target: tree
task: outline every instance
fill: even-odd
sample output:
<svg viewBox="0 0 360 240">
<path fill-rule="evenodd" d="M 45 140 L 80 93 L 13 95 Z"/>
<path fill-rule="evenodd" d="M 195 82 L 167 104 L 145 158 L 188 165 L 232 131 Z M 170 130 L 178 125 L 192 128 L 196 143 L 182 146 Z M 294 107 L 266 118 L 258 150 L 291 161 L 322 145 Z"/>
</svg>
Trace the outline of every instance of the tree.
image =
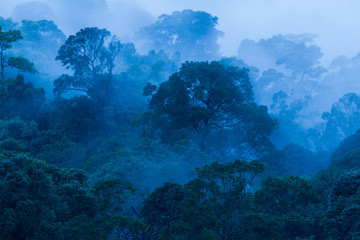
<svg viewBox="0 0 360 240">
<path fill-rule="evenodd" d="M 158 134 L 163 142 L 171 144 L 183 139 L 194 139 L 203 147 L 209 142 L 207 138 L 213 134 L 220 131 L 228 132 L 231 130 L 237 130 L 237 143 L 242 142 L 250 142 L 254 143 L 263 141 L 266 136 L 271 133 L 275 126 L 274 121 L 267 115 L 267 108 L 263 106 L 259 106 L 254 102 L 252 89 L 248 75 L 247 70 L 234 67 L 226 67 L 216 62 L 187 62 L 182 65 L 180 71 L 170 76 L 169 80 L 162 83 L 157 90 L 152 94 L 149 106 L 149 110 L 144 116 L 148 121 L 151 130 L 154 134 Z M 150 93 L 154 90 L 149 84 L 145 89 L 145 93 Z"/>
<path fill-rule="evenodd" d="M 5 55 L 5 51 L 11 48 L 12 48 L 12 44 L 22 39 L 24 39 L 23 38 L 20 31 L 18 30 L 11 30 L 4 32 L 1 29 L 1 25 L 0 28 L 0 65 L 1 69 L 2 87 L 4 92 L 5 90 L 5 68 L 8 67 L 16 68 L 22 71 L 26 72 L 35 73 L 37 72 L 35 68 L 34 69 L 34 64 L 32 63 L 28 60 L 22 57 L 10 57 L 10 58 Z"/>
<path fill-rule="evenodd" d="M 57 51 L 60 46 L 65 42 L 66 38 L 63 32 L 57 27 L 53 21 L 42 20 L 40 21 L 33 21 L 23 20 L 20 29 L 24 37 L 24 40 L 34 43 L 39 47 L 41 47 L 43 51 L 50 52 L 52 55 L 54 51 Z"/>
<path fill-rule="evenodd" d="M 355 150 L 360 149 L 360 131 L 359 129 L 356 133 L 344 139 L 332 153 L 331 156 L 331 160 L 335 160 L 338 158 L 342 158 L 343 156 L 344 155 Z M 348 166 L 350 165 L 347 163 L 343 165 L 345 165 L 351 168 L 356 167 L 352 165 Z"/>
<path fill-rule="evenodd" d="M 176 11 L 170 15 L 164 14 L 159 17 L 157 22 L 141 29 L 139 34 L 141 38 L 148 41 L 150 49 L 154 49 L 158 50 L 162 49 L 166 52 L 172 54 L 180 51 L 182 60 L 214 60 L 219 57 L 219 46 L 217 42 L 218 38 L 224 34 L 215 28 L 217 24 L 218 18 L 211 15 L 205 12 L 188 10 L 184 10 L 180 12 Z"/>
<path fill-rule="evenodd" d="M 316 237 L 321 234 L 321 228 L 319 223 L 322 216 L 319 215 L 319 208 L 315 205 L 319 202 L 313 187 L 309 181 L 296 176 L 287 176 L 282 178 L 276 177 L 268 177 L 262 181 L 262 188 L 256 191 L 254 195 L 254 202 L 252 218 L 257 217 L 262 223 L 261 227 L 252 225 L 254 222 L 247 224 L 246 228 L 251 231 L 251 229 L 256 229 L 261 232 L 267 232 L 267 239 L 297 239 L 296 237 L 306 238 L 316 234 Z"/>
<path fill-rule="evenodd" d="M 18 23 L 14 23 L 11 18 L 6 19 L 2 17 L 0 17 L 0 25 L 2 29 L 2 31 L 6 31 L 16 28 L 17 24 Z"/>
<path fill-rule="evenodd" d="M 243 223 L 242 216 L 246 211 L 247 203 L 255 177 L 264 170 L 264 165 L 257 161 L 248 162 L 237 160 L 226 164 L 214 162 L 201 168 L 196 169 L 198 177 L 183 186 L 173 183 L 166 183 L 161 187 L 156 189 L 144 202 L 142 213 L 145 220 L 148 225 L 149 233 L 153 232 L 156 239 L 237 239 L 245 233 L 241 232 Z"/>
<path fill-rule="evenodd" d="M 49 110 L 49 114 L 48 118 L 52 126 L 52 128 L 65 131 L 68 134 L 66 135 L 79 140 L 90 137 L 92 133 L 99 131 L 99 117 L 97 114 L 96 102 L 92 99 L 85 96 L 76 96 L 70 99 L 59 98 L 54 101 Z"/>
<path fill-rule="evenodd" d="M 63 45 L 66 40 L 66 35 L 51 21 L 44 20 L 38 21 L 33 21 L 23 20 L 18 28 L 21 32 L 24 38 L 20 46 L 17 46 L 17 50 L 13 52 L 21 52 L 22 55 L 27 58 L 32 59 L 36 62 L 37 69 L 42 73 L 48 74 L 51 76 L 56 76 L 56 74 L 62 70 L 60 64 L 54 63 L 54 59 L 57 55 L 58 49 Z"/>
<path fill-rule="evenodd" d="M 83 171 L 74 169 L 61 169 L 50 165 L 42 161 L 35 160 L 23 154 L 11 153 L 13 154 L 0 154 L 0 161 L 0 239 L 64 239 L 71 232 L 76 231 L 77 225 L 70 226 L 72 222 L 76 221 L 83 229 L 77 230 L 78 234 L 74 239 L 79 239 L 79 236 L 84 236 L 103 231 L 100 227 L 95 225 L 94 220 L 98 210 L 95 199 L 86 182 L 87 179 Z M 89 231 L 85 232 L 86 227 Z"/>
<path fill-rule="evenodd" d="M 166 231 L 160 235 L 169 236 L 166 238 L 171 239 L 172 231 L 172 223 L 177 220 L 183 209 L 183 207 L 181 203 L 184 197 L 184 191 L 182 186 L 178 184 L 172 183 L 165 183 L 163 187 L 158 188 L 145 200 L 143 205 L 142 214 L 147 223 L 152 227 L 153 231 L 158 232 Z"/>
<path fill-rule="evenodd" d="M 305 109 L 310 109 L 312 105 L 303 105 L 308 102 L 324 91 L 323 87 L 318 80 L 326 71 L 320 64 L 320 59 L 323 54 L 319 46 L 314 43 L 314 36 L 309 34 L 291 35 L 292 34 L 284 35 L 279 34 L 268 39 L 262 39 L 257 42 L 250 40 L 244 40 L 240 45 L 238 51 L 240 56 L 247 64 L 255 66 L 261 70 L 262 74 L 254 83 L 255 94 L 260 104 L 271 105 L 273 95 L 280 91 L 288 94 L 287 104 L 296 107 L 301 107 Z M 295 116 L 299 122 L 305 119 L 299 119 L 301 116 L 295 112 Z"/>
<path fill-rule="evenodd" d="M 354 93 L 347 93 L 336 102 L 332 106 L 330 111 L 323 113 L 322 118 L 324 121 L 323 130 L 321 138 L 325 149 L 334 149 L 338 145 L 341 140 L 350 135 L 355 134 L 360 127 L 360 96 Z"/>
<path fill-rule="evenodd" d="M 260 58 L 253 58 L 253 56 L 263 56 L 265 59 L 259 67 L 272 68 L 282 65 L 292 71 L 293 77 L 299 76 L 302 81 L 306 75 L 310 78 L 316 78 L 326 71 L 323 67 L 319 66 L 319 60 L 323 54 L 319 46 L 313 44 L 314 38 L 315 36 L 309 34 L 291 35 L 292 34 L 284 35 L 279 34 L 268 39 L 262 39 L 258 42 L 247 39 L 240 44 L 238 51 L 240 57 L 250 64 L 259 65 L 258 62 L 253 63 L 253 59 L 257 60 Z"/>
<path fill-rule="evenodd" d="M 119 53 L 122 45 L 116 36 L 111 36 L 110 32 L 105 29 L 99 29 L 94 27 L 82 29 L 74 35 L 69 36 L 64 45 L 62 45 L 58 52 L 56 59 L 62 63 L 68 69 L 72 69 L 74 72 L 73 77 L 66 74 L 59 77 L 54 83 L 55 86 L 54 91 L 56 94 L 60 95 L 70 90 L 82 91 L 93 97 L 100 94 L 104 94 L 107 98 L 109 97 L 110 85 L 112 80 L 113 70 L 115 66 L 114 61 L 116 57 Z"/>
<path fill-rule="evenodd" d="M 123 183 L 116 179 L 112 179 L 97 183 L 92 188 L 88 183 L 88 179 L 84 171 L 72 168 L 59 168 L 42 161 L 34 159 L 24 154 L 14 153 L 1 153 L 0 158 L 0 239 L 4 240 L 19 239 L 84 239 L 93 240 L 108 239 L 110 233 L 116 228 L 122 232 L 132 231 L 139 235 L 140 230 L 147 232 L 142 222 L 123 215 L 124 213 L 120 207 L 123 202 L 123 195 L 128 191 L 134 191 L 128 183 Z"/>
<path fill-rule="evenodd" d="M 359 171 L 355 170 L 351 170 L 340 176 L 333 186 L 333 187 L 329 195 L 326 216 L 324 220 L 325 229 L 327 234 L 328 239 L 340 240 L 341 239 L 358 239 L 360 235 L 359 227 L 360 225 L 360 196 L 359 192 L 360 182 L 360 175 Z"/>
<path fill-rule="evenodd" d="M 299 145 L 293 144 L 289 144 L 284 147 L 282 151 L 282 155 L 285 169 L 282 169 L 282 174 L 289 174 L 297 176 L 312 176 L 322 169 L 328 165 L 328 154 L 322 152 L 316 153 L 309 150 Z"/>
<path fill-rule="evenodd" d="M 0 117 L 2 118 L 6 118 L 18 116 L 24 119 L 32 120 L 38 117 L 40 110 L 45 103 L 45 92 L 43 88 L 35 88 L 31 82 L 25 82 L 22 75 L 18 74 L 15 78 L 11 78 L 7 80 L 6 85 L 6 94 L 0 100 L 0 110 L 1 108 Z"/>
</svg>

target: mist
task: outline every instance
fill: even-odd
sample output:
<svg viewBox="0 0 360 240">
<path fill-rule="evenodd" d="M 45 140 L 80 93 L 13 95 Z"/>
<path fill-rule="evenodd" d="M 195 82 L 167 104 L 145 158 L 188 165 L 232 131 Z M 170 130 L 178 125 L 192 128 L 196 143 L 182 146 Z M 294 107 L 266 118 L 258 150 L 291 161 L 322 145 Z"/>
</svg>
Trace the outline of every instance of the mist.
<svg viewBox="0 0 360 240">
<path fill-rule="evenodd" d="M 35 21 L 44 19 L 54 21 L 55 25 L 67 36 L 74 34 L 81 28 L 94 26 L 107 29 L 124 43 L 132 42 L 138 54 L 146 55 L 150 50 L 154 49 L 158 51 L 162 50 L 161 44 L 157 46 L 145 43 L 146 36 L 138 34 L 146 27 L 156 23 L 159 16 L 187 9 L 203 11 L 217 18 L 216 25 L 217 32 L 213 37 L 219 45 L 219 49 L 214 45 L 212 50 L 218 53 L 211 55 L 201 56 L 197 53 L 187 54 L 183 52 L 183 60 L 219 60 L 223 57 L 236 57 L 244 61 L 243 67 L 252 67 L 251 73 L 254 87 L 258 87 L 259 91 L 255 90 L 255 95 L 258 103 L 266 105 L 272 113 L 273 95 L 280 91 L 286 92 L 289 105 L 302 101 L 304 105 L 298 113 L 295 121 L 305 128 L 311 128 L 322 122 L 322 114 L 330 110 L 331 106 L 345 94 L 350 92 L 359 93 L 357 55 L 360 49 L 357 44 L 360 40 L 360 34 L 357 30 L 356 21 L 359 17 L 355 10 L 360 4 L 355 1 L 347 1 L 343 3 L 323 1 L 288 1 L 280 0 L 268 2 L 263 0 L 249 1 L 229 1 L 225 4 L 214 1 L 147 1 L 139 0 L 135 1 L 123 0 L 42 0 L 34 1 L 20 0 L 10 1 L 0 0 L 1 6 L 0 15 L 20 24 L 23 19 Z M 295 86 L 300 80 L 294 75 L 297 70 L 289 68 L 286 64 L 277 64 L 282 53 L 275 53 L 265 47 L 261 47 L 262 42 L 272 42 L 275 36 L 283 36 L 289 43 L 296 44 L 296 41 L 318 50 L 309 50 L 309 54 L 317 51 L 317 56 L 311 67 L 313 72 L 322 69 L 320 74 L 315 78 L 308 77 L 306 85 Z M 273 89 L 267 88 L 267 92 L 262 90 L 261 81 L 276 75 L 269 75 L 273 68 L 278 74 L 280 85 L 273 84 Z M 61 69 L 55 61 L 51 70 L 52 77 L 61 74 Z M 170 59 L 180 49 L 163 48 Z M 165 79 L 174 71 L 174 68 L 161 78 Z M 51 59 L 57 54 L 55 48 L 52 54 Z M 327 89 L 327 95 L 322 94 L 323 89 Z M 45 72 L 50 68 L 42 67 Z M 151 30 L 148 35 L 151 42 Z M 126 69 L 120 65 L 119 69 Z M 295 49 L 293 54 L 298 54 Z"/>
<path fill-rule="evenodd" d="M 73 34 L 80 28 L 92 26 L 105 27 L 115 34 L 130 40 L 134 33 L 144 26 L 154 22 L 158 16 L 165 13 L 170 14 L 174 11 L 189 9 L 205 11 L 219 18 L 218 29 L 226 34 L 219 40 L 223 56 L 232 56 L 236 54 L 239 43 L 246 38 L 257 40 L 270 37 L 276 34 L 293 34 L 310 33 L 319 35 L 315 42 L 322 48 L 324 54 L 321 62 L 326 65 L 330 64 L 333 59 L 340 55 L 351 57 L 355 56 L 359 50 L 358 43 L 360 39 L 360 34 L 357 30 L 357 23 L 359 18 L 357 10 L 360 6 L 359 1 L 349 0 L 340 2 L 333 0 L 307 1 L 294 1 L 278 0 L 270 1 L 262 0 L 250 1 L 244 0 L 240 1 L 230 0 L 220 4 L 217 0 L 204 1 L 173 1 L 161 0 L 153 1 L 137 0 L 133 1 L 127 0 L 100 0 L 78 1 L 44 0 L 39 1 L 19 0 L 10 1 L 1 0 L 0 14 L 4 17 L 11 17 L 15 20 L 26 18 L 30 20 L 38 20 L 44 18 L 52 20 L 63 30 L 66 35 Z"/>
<path fill-rule="evenodd" d="M 348 239 L 359 235 L 360 175 L 360 38 L 358 28 L 360 3 L 353 0 L 343 2 L 320 0 L 315 2 L 291 0 L 230 0 L 223 2 L 215 0 L 31 0 L 0 0 L 0 129 L 0 230 L 0 239 L 257 239 Z"/>
</svg>

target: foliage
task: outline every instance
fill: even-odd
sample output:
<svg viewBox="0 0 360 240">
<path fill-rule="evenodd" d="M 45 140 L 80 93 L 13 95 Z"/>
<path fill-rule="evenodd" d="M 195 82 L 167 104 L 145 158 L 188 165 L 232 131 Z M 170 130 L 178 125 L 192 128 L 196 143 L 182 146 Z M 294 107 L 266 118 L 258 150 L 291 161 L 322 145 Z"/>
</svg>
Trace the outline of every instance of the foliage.
<svg viewBox="0 0 360 240">
<path fill-rule="evenodd" d="M 5 52 L 5 65 L 16 69 L 7 72 L 0 101 L 0 178 L 0 239 L 204 239 L 357 239 L 359 235 L 359 144 L 358 133 L 344 140 L 331 156 L 330 166 L 311 177 L 327 164 L 328 152 L 313 152 L 319 149 L 333 149 L 339 141 L 357 130 L 358 114 L 358 97 L 355 93 L 344 95 L 323 117 L 323 123 L 311 129 L 306 124 L 314 119 L 314 103 L 333 77 L 355 71 L 359 56 L 349 59 L 345 57 L 333 61 L 333 70 L 326 75 L 318 62 L 322 54 L 310 35 L 279 35 L 256 42 L 248 40 L 242 42 L 239 51 L 243 60 L 234 57 L 222 59 L 218 62 L 185 62 L 177 72 L 182 59 L 210 60 L 219 58 L 217 39 L 223 34 L 216 29 L 217 18 L 207 13 L 186 10 L 159 17 L 157 22 L 142 29 L 140 34 L 153 50 L 141 55 L 132 43 L 122 43 L 106 29 L 86 28 L 67 38 L 52 21 L 24 21 L 20 24 L 0 18 L 2 44 Z M 57 75 L 54 86 L 56 98 L 45 101 L 45 90 L 37 87 L 36 81 L 54 79 L 44 74 Z M 35 72 L 34 65 L 27 58 L 35 62 L 41 74 L 10 77 L 20 71 Z M 57 61 L 73 72 L 65 72 L 52 63 L 57 53 Z M 248 65 L 253 63 L 249 53 L 257 58 L 255 66 Z M 257 103 L 268 104 L 271 116 L 266 107 Z"/>
<path fill-rule="evenodd" d="M 333 96 L 331 87 L 324 80 L 333 69 L 326 69 L 320 65 L 320 60 L 323 54 L 320 48 L 314 42 L 316 36 L 311 34 L 285 35 L 279 34 L 267 39 L 262 39 L 255 41 L 247 39 L 242 41 L 238 49 L 239 57 L 248 65 L 256 67 L 253 72 L 258 74 L 253 74 L 252 82 L 256 99 L 258 103 L 269 107 L 269 113 L 273 115 L 279 122 L 279 128 L 274 131 L 274 135 L 271 139 L 277 148 L 282 148 L 288 144 L 298 144 L 313 150 L 328 150 L 322 147 L 320 141 L 313 141 L 319 133 L 312 131 L 307 131 L 313 126 L 320 121 L 321 113 L 326 110 L 332 100 L 328 99 Z M 324 92 L 329 93 L 324 96 Z"/>
<path fill-rule="evenodd" d="M 37 118 L 41 109 L 45 102 L 45 94 L 44 89 L 34 87 L 31 82 L 25 82 L 23 75 L 17 75 L 15 79 L 7 79 L 5 86 L 6 94 L 0 98 L 0 107 L 1 111 L 0 116 L 3 118 L 10 118 L 18 116 L 24 119 L 32 120 Z"/>
<path fill-rule="evenodd" d="M 30 42 L 38 47 L 41 51 L 49 54 L 54 55 L 54 51 L 56 51 L 60 48 L 61 44 L 65 42 L 66 37 L 61 30 L 57 27 L 53 21 L 49 21 L 45 20 L 35 21 L 23 20 L 21 23 L 20 30 L 23 34 L 24 39 L 30 46 Z"/>
<path fill-rule="evenodd" d="M 330 149 L 334 149 L 340 141 L 344 139 L 347 136 L 354 134 L 358 130 L 359 126 L 360 114 L 360 96 L 354 93 L 348 93 L 343 96 L 339 101 L 333 104 L 330 111 L 323 114 L 322 118 L 325 122 L 324 130 L 322 134 L 322 142 Z"/>
<path fill-rule="evenodd" d="M 33 121 L 24 121 L 19 118 L 15 118 L 8 120 L 0 120 L 1 133 L 0 136 L 0 147 L 1 151 L 29 152 L 36 149 L 35 142 L 39 135 L 39 132 L 37 123 Z"/>
<path fill-rule="evenodd" d="M 338 158 L 346 154 L 351 151 L 356 150 L 354 149 L 360 148 L 360 131 L 358 131 L 354 134 L 349 136 L 342 141 L 341 141 L 339 145 L 333 152 L 331 156 L 332 161 L 333 160 Z"/>
<path fill-rule="evenodd" d="M 359 168 L 360 158 L 359 157 L 360 149 L 358 148 L 356 148 L 348 152 L 340 157 L 334 159 L 329 163 L 331 163 L 329 167 L 339 168 L 340 169 L 344 170 L 348 170 L 356 168 Z"/>
<path fill-rule="evenodd" d="M 52 95 L 52 87 L 53 78 L 58 75 L 59 71 L 61 70 L 60 65 L 55 62 L 54 59 L 56 57 L 57 51 L 67 38 L 58 27 L 51 21 L 44 20 L 36 21 L 23 20 L 21 23 L 16 23 L 9 19 L 5 20 L 0 18 L 0 24 L 4 30 L 20 31 L 23 37 L 22 41 L 14 42 L 11 49 L 6 50 L 6 57 L 15 57 L 15 64 L 24 70 L 29 70 L 34 73 L 34 67 L 31 67 L 31 63 L 33 62 L 39 74 L 26 74 L 26 71 L 25 72 L 25 77 L 35 85 L 46 88 L 47 92 L 46 93 L 48 97 Z M 15 77 L 18 69 L 9 67 L 5 74 L 5 78 Z M 23 67 L 22 62 L 26 65 L 27 67 Z M 17 58 L 14 56 L 20 56 L 23 58 Z M 24 61 L 24 59 L 28 59 L 28 61 Z"/>
<path fill-rule="evenodd" d="M 23 154 L 3 154 L 0 156 L 1 198 L 1 239 L 44 239 L 48 238 L 57 239 L 57 230 L 64 226 L 69 222 L 80 216 L 94 217 L 97 211 L 95 200 L 86 184 L 86 178 L 81 170 L 69 169 L 59 169 L 40 161 L 34 160 Z"/>
<path fill-rule="evenodd" d="M 2 29 L 2 31 L 6 31 L 11 30 L 15 28 L 17 24 L 13 22 L 11 18 L 8 18 L 6 19 L 2 17 L 0 17 L 0 25 Z"/>
<path fill-rule="evenodd" d="M 218 38 L 224 34 L 215 28 L 217 24 L 218 19 L 207 13 L 200 11 L 184 10 L 180 12 L 176 11 L 170 15 L 164 14 L 159 17 L 156 23 L 152 24 L 141 29 L 139 33 L 141 39 L 148 41 L 149 47 L 147 48 L 159 50 L 161 49 L 170 54 L 175 54 L 176 52 L 180 52 L 182 61 L 197 60 L 197 61 L 214 60 L 219 57 L 219 46 L 217 42 Z"/>
<path fill-rule="evenodd" d="M 293 75 L 300 75 L 301 79 L 303 79 L 305 75 L 316 78 L 326 70 L 318 66 L 320 57 L 323 55 L 319 47 L 313 44 L 314 36 L 309 34 L 291 35 L 282 35 L 280 34 L 268 39 L 262 39 L 257 43 L 249 39 L 243 40 L 238 49 L 239 55 L 244 59 L 243 57 L 251 57 L 252 54 L 262 55 L 269 60 L 270 57 L 272 66 L 277 65 L 282 65 L 291 70 Z"/>
<path fill-rule="evenodd" d="M 318 210 L 316 205 L 318 201 L 312 186 L 308 180 L 293 176 L 288 176 L 281 178 L 269 177 L 262 181 L 262 188 L 255 192 L 254 199 L 254 215 L 264 223 L 264 226 L 259 226 L 261 232 L 267 232 L 269 239 L 293 239 L 297 237 L 305 238 L 314 235 L 318 237 L 321 233 L 321 229 L 319 224 L 319 220 L 321 217 L 321 211 Z"/>
<path fill-rule="evenodd" d="M 70 35 L 64 44 L 59 50 L 56 60 L 61 61 L 62 65 L 68 69 L 72 69 L 74 72 L 74 76 L 63 75 L 54 82 L 54 93 L 60 95 L 70 90 L 84 91 L 91 97 L 102 95 L 109 97 L 112 77 L 114 66 L 114 59 L 119 53 L 122 47 L 121 43 L 115 36 L 111 36 L 110 32 L 105 29 L 99 29 L 95 27 L 82 29 L 74 35 Z"/>
<path fill-rule="evenodd" d="M 359 206 L 359 190 L 358 192 L 359 184 L 359 171 L 349 171 L 340 177 L 334 185 L 332 190 L 329 196 L 328 209 L 326 213 L 325 226 L 329 237 L 333 239 L 354 239 L 358 238 L 359 234 L 359 223 L 360 217 Z"/>
<path fill-rule="evenodd" d="M 38 71 L 34 68 L 34 64 L 27 59 L 23 57 L 8 57 L 4 51 L 8 50 L 12 48 L 14 43 L 24 38 L 19 30 L 9 30 L 5 32 L 2 31 L 1 26 L 0 27 L 0 61 L 2 84 L 2 96 L 6 94 L 5 85 L 5 68 L 10 67 L 10 68 L 14 68 L 24 72 L 35 73 Z"/>
<path fill-rule="evenodd" d="M 16 30 L 15 31 L 11 30 L 4 32 L 2 30 L 0 25 L 0 62 L 1 72 L 2 84 L 3 90 L 5 87 L 5 72 L 5 67 L 7 67 L 7 62 L 8 60 L 6 56 L 5 55 L 5 50 L 12 48 L 12 44 L 17 41 L 21 40 L 23 38 L 20 31 Z"/>
<path fill-rule="evenodd" d="M 37 73 L 37 71 L 34 67 L 34 63 L 33 63 L 26 59 L 22 57 L 16 57 L 18 58 L 12 57 L 10 57 L 7 61 L 8 66 L 11 67 L 16 68 L 23 72 L 36 73 Z"/>
<path fill-rule="evenodd" d="M 228 236 L 240 236 L 238 230 L 241 224 L 241 220 L 239 218 L 245 210 L 248 194 L 255 176 L 263 171 L 263 165 L 256 161 L 248 163 L 238 160 L 234 162 L 226 164 L 213 163 L 197 169 L 198 177 L 187 184 L 184 187 L 177 184 L 167 183 L 164 186 L 157 189 L 145 200 L 142 213 L 147 224 L 151 226 L 151 232 L 154 232 L 161 239 L 182 239 L 186 238 L 203 239 L 232 239 Z"/>
<path fill-rule="evenodd" d="M 262 106 L 258 106 L 254 103 L 252 90 L 246 70 L 233 67 L 225 67 L 216 62 L 207 63 L 207 62 L 188 62 L 183 64 L 179 72 L 172 75 L 168 81 L 162 83 L 159 87 L 156 92 L 152 94 L 149 107 L 150 111 L 145 114 L 144 118 L 149 120 L 150 128 L 154 133 L 158 133 L 162 141 L 169 144 L 173 144 L 180 140 L 192 138 L 192 134 L 197 140 L 202 148 L 207 144 L 209 136 L 223 130 L 233 129 L 237 131 L 238 137 L 237 141 L 244 142 L 251 142 L 253 143 L 263 141 L 271 132 L 274 128 L 275 124 L 267 114 L 267 109 Z"/>
<path fill-rule="evenodd" d="M 94 131 L 96 130 L 96 115 L 97 111 L 96 104 L 93 99 L 91 99 L 85 96 L 80 96 L 69 99 L 57 98 L 53 103 L 49 110 L 49 114 L 48 119 L 50 123 L 54 129 L 59 129 L 68 133 L 68 135 L 77 138 L 83 138 L 90 135 Z"/>
<path fill-rule="evenodd" d="M 282 151 L 283 156 L 285 165 L 283 171 L 282 169 L 283 174 L 288 174 L 298 176 L 313 176 L 319 171 L 328 165 L 328 155 L 324 152 L 314 152 L 307 149 L 303 147 L 298 145 L 290 144 L 291 145 L 286 145 Z"/>
</svg>

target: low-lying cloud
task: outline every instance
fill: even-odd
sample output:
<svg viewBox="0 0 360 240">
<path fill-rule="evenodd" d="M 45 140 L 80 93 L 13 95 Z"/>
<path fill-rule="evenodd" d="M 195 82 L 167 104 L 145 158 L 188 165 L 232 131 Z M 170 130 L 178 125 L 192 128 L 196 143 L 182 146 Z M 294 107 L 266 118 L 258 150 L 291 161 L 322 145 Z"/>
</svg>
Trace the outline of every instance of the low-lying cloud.
<svg viewBox="0 0 360 240">
<path fill-rule="evenodd" d="M 142 27 L 155 21 L 158 15 L 165 13 L 169 14 L 177 10 L 189 9 L 206 11 L 219 18 L 219 30 L 226 33 L 220 41 L 222 52 L 226 55 L 235 55 L 240 42 L 246 38 L 257 40 L 261 38 L 267 38 L 279 33 L 286 34 L 291 33 L 298 34 L 306 32 L 318 34 L 317 44 L 321 46 L 324 53 L 322 62 L 326 64 L 339 55 L 354 56 L 359 50 L 360 35 L 357 25 L 360 17 L 358 13 L 360 2 L 355 0 L 336 1 L 332 0 L 320 0 L 316 1 L 306 0 L 301 1 L 277 0 L 229 0 L 225 1 L 209 0 L 185 0 L 181 1 L 171 0 L 40 0 L 36 1 L 26 0 L 0 0 L 0 15 L 6 17 L 12 17 L 16 20 L 24 18 L 35 20 L 42 18 L 52 18 L 66 34 L 74 34 L 79 28 L 91 26 L 105 27 L 126 40 L 130 40 L 132 34 Z"/>
</svg>

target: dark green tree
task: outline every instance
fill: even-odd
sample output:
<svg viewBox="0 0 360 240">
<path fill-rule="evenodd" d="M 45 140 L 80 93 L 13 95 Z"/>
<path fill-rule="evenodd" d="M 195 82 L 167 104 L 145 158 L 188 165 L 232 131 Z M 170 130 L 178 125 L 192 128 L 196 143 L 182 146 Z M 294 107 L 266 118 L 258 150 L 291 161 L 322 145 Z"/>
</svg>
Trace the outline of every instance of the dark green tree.
<svg viewBox="0 0 360 240">
<path fill-rule="evenodd" d="M 165 239 L 171 239 L 173 229 L 173 224 L 179 217 L 183 210 L 182 202 L 184 198 L 184 190 L 182 186 L 178 184 L 172 183 L 166 183 L 161 187 L 156 189 L 144 202 L 142 211 L 142 215 L 151 228 L 152 232 L 154 232 L 161 236 Z"/>
<path fill-rule="evenodd" d="M 335 160 L 339 158 L 344 158 L 344 154 L 345 155 L 353 151 L 360 149 L 360 133 L 359 129 L 356 133 L 344 139 L 339 145 L 333 152 L 331 155 L 331 157 L 332 163 L 338 162 Z M 340 165 L 346 166 L 352 168 L 356 167 L 356 163 L 354 161 L 354 164 L 350 164 L 346 163 Z"/>
<path fill-rule="evenodd" d="M 6 94 L 0 100 L 0 110 L 1 108 L 0 117 L 3 118 L 12 118 L 18 116 L 24 119 L 29 120 L 33 120 L 37 118 L 42 107 L 45 103 L 45 92 L 43 88 L 37 88 L 30 82 L 25 82 L 23 75 L 18 74 L 15 78 L 11 78 L 7 80 L 5 86 Z M 10 57 L 9 61 L 12 59 Z"/>
<path fill-rule="evenodd" d="M 50 107 L 50 108 L 46 114 L 47 115 L 47 120 L 51 128 L 59 130 L 66 132 L 68 137 L 79 140 L 91 137 L 91 134 L 95 133 L 100 128 L 97 125 L 100 116 L 97 115 L 98 110 L 96 107 L 96 103 L 94 99 L 89 98 L 85 96 L 76 96 L 70 99 L 57 98 Z"/>
<path fill-rule="evenodd" d="M 197 173 L 198 177 L 184 186 L 172 183 L 167 183 L 162 187 L 155 190 L 144 202 L 142 213 L 146 222 L 149 226 L 149 234 L 153 233 L 156 239 L 197 239 L 201 240 L 210 239 L 237 239 L 243 234 L 241 231 L 244 223 L 242 217 L 246 212 L 251 190 L 255 177 L 264 170 L 264 165 L 257 161 L 248 162 L 237 160 L 226 164 L 221 164 L 216 162 L 197 169 Z"/>
<path fill-rule="evenodd" d="M 1 195 L 0 200 L 0 239 L 62 239 L 71 237 L 74 239 L 105 239 L 94 236 L 104 235 L 104 230 L 98 225 L 94 223 L 98 209 L 95 198 L 86 182 L 87 179 L 83 171 L 74 169 L 60 169 L 50 165 L 42 161 L 35 160 L 23 154 L 13 154 L 0 154 L 0 191 Z M 78 225 L 73 224 L 75 221 Z"/>
<path fill-rule="evenodd" d="M 262 142 L 271 133 L 275 126 L 274 121 L 268 116 L 266 107 L 257 105 L 254 101 L 252 89 L 248 75 L 247 70 L 234 67 L 226 67 L 216 62 L 188 62 L 183 64 L 179 72 L 172 75 L 168 81 L 162 83 L 154 93 L 154 88 L 150 84 L 144 89 L 146 94 L 152 93 L 148 111 L 144 116 L 145 120 L 147 119 L 153 133 L 158 134 L 163 142 L 171 144 L 184 139 L 194 139 L 203 147 L 210 142 L 209 137 L 220 132 L 234 133 L 232 130 L 236 131 L 237 141 L 242 143 L 246 142 L 257 143 Z"/>
<path fill-rule="evenodd" d="M 253 235 L 258 236 L 258 239 L 285 239 L 310 238 L 315 235 L 316 239 L 322 239 L 321 225 L 320 222 L 323 216 L 321 210 L 321 206 L 316 205 L 319 201 L 313 187 L 309 181 L 296 176 L 287 176 L 282 178 L 274 177 L 269 177 L 263 180 L 262 184 L 262 188 L 255 192 L 254 197 L 254 204 L 252 208 L 253 212 L 248 217 L 253 220 L 245 228 Z M 255 218 L 261 225 L 256 226 Z"/>
<path fill-rule="evenodd" d="M 358 239 L 360 235 L 360 196 L 359 192 L 360 182 L 360 174 L 358 170 L 351 170 L 340 176 L 333 186 L 329 196 L 327 208 L 326 217 L 324 220 L 325 229 L 327 234 L 327 239 L 332 239 L 336 240 L 345 239 Z"/>
</svg>

